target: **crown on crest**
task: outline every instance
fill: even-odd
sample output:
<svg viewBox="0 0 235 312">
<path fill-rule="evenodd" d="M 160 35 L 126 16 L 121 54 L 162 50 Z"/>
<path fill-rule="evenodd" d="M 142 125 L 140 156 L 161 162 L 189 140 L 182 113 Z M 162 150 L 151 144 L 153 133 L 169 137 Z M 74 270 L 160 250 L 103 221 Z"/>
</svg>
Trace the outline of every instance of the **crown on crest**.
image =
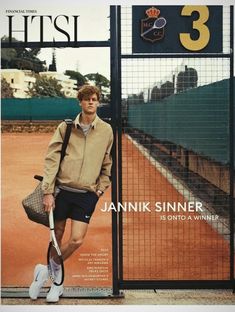
<svg viewBox="0 0 235 312">
<path fill-rule="evenodd" d="M 156 7 L 152 7 L 147 10 L 146 11 L 147 16 L 153 18 L 157 18 L 159 16 L 160 12 L 160 10 L 155 8 Z"/>
</svg>

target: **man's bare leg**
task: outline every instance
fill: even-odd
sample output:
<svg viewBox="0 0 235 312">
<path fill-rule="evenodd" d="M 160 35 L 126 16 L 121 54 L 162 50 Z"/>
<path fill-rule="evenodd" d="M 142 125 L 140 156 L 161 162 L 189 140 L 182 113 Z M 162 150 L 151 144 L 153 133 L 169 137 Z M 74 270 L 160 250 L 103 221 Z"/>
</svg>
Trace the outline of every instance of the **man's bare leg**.
<svg viewBox="0 0 235 312">
<path fill-rule="evenodd" d="M 61 245 L 62 238 L 64 233 L 66 221 L 64 220 L 62 221 L 56 221 L 55 224 L 55 230 L 56 236 L 63 258 L 64 261 L 69 257 L 71 256 L 73 252 L 81 246 L 86 235 L 88 227 L 88 224 L 80 221 L 72 220 L 71 221 L 71 230 L 70 237 L 68 241 Z"/>
</svg>

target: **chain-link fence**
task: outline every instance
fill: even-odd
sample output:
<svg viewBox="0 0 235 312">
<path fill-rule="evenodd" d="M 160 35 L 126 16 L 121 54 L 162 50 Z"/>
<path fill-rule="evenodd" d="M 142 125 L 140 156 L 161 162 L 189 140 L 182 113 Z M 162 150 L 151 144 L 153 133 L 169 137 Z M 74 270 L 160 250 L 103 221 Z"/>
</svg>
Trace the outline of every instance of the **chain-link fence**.
<svg viewBox="0 0 235 312">
<path fill-rule="evenodd" d="M 122 61 L 121 65 L 122 95 L 122 161 L 121 172 L 122 186 L 120 211 L 120 271 L 121 281 L 181 281 L 186 280 L 195 281 L 230 280 L 233 269 L 233 260 L 231 224 L 231 148 L 231 112 L 230 55 L 230 8 L 225 6 L 221 9 L 223 13 L 223 49 L 220 54 L 195 56 L 171 54 L 146 55 L 133 53 L 133 30 L 132 19 L 133 7 L 121 8 L 121 17 Z"/>
</svg>

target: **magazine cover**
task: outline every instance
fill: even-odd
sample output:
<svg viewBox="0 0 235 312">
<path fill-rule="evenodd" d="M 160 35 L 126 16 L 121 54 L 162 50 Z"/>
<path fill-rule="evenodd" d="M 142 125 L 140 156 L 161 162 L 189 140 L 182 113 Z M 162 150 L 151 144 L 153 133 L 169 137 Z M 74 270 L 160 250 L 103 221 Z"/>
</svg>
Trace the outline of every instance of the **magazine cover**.
<svg viewBox="0 0 235 312">
<path fill-rule="evenodd" d="M 194 1 L 188 2 L 147 2 L 61 1 L 54 3 L 11 0 L 1 6 L 1 167 L 2 173 L 1 230 L 1 302 L 3 310 L 27 305 L 31 309 L 47 309 L 60 308 L 112 310 L 118 309 L 151 311 L 155 309 L 206 309 L 206 304 L 228 312 L 235 303 L 234 210 L 234 117 L 234 6 L 232 2 Z"/>
</svg>

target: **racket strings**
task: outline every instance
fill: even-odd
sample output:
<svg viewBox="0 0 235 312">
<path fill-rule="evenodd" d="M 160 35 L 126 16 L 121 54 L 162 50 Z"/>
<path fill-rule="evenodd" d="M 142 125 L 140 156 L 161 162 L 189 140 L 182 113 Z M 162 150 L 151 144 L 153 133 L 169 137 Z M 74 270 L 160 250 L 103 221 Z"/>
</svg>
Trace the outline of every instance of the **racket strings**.
<svg viewBox="0 0 235 312">
<path fill-rule="evenodd" d="M 55 285 L 61 285 L 63 282 L 64 272 L 62 256 L 58 255 L 56 248 L 51 244 L 50 245 L 48 251 L 48 269 L 50 278 Z"/>
</svg>

